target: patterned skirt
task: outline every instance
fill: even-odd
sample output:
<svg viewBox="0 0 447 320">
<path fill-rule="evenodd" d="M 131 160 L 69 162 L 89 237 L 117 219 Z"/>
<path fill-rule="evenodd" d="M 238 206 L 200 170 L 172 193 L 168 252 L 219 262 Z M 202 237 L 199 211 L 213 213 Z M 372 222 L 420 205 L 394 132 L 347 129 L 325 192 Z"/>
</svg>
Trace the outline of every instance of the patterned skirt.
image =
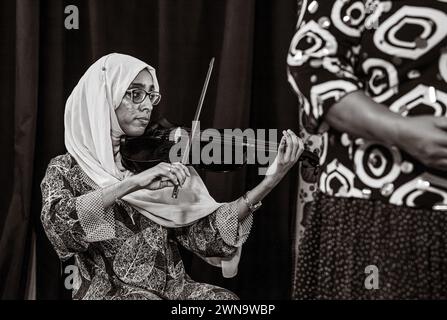
<svg viewBox="0 0 447 320">
<path fill-rule="evenodd" d="M 401 207 L 376 201 L 347 198 L 338 198 L 318 193 L 315 200 L 305 210 L 305 231 L 299 247 L 293 299 L 447 299 L 447 212 Z"/>
</svg>

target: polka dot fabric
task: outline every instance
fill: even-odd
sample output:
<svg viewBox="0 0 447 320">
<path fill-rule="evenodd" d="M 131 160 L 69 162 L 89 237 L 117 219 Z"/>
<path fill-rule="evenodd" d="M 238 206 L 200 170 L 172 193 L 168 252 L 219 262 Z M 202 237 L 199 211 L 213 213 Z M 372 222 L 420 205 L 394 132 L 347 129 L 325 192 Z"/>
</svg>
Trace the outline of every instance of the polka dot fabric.
<svg viewBox="0 0 447 320">
<path fill-rule="evenodd" d="M 226 244 L 239 247 L 247 240 L 252 226 L 253 220 L 253 215 L 251 214 L 239 223 L 238 219 L 238 215 L 237 200 L 219 207 L 216 211 L 216 221 L 217 227 L 222 238 Z"/>
<path fill-rule="evenodd" d="M 76 208 L 80 223 L 86 234 L 87 241 L 91 242 L 107 240 L 115 237 L 115 222 L 113 210 L 111 207 L 104 209 L 102 190 L 96 190 L 81 196 L 77 197 Z"/>
<path fill-rule="evenodd" d="M 360 199 L 338 198 L 318 193 L 315 200 L 308 208 L 304 236 L 300 245 L 296 271 L 293 298 L 298 299 L 447 299 L 447 216 L 445 212 L 394 206 L 377 201 L 371 201 Z M 371 273 L 364 271 L 369 266 L 376 266 L 379 289 L 367 289 L 364 282 Z"/>
</svg>

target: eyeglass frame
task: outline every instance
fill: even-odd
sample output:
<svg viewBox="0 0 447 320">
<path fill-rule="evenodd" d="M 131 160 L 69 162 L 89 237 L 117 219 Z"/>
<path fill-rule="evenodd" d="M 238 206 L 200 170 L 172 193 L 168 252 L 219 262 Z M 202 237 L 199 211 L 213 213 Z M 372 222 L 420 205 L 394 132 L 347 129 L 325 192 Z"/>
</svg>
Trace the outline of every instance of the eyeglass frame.
<svg viewBox="0 0 447 320">
<path fill-rule="evenodd" d="M 145 89 L 141 88 L 134 88 L 132 89 L 126 90 L 126 94 L 130 94 L 130 98 L 132 102 L 136 104 L 140 104 L 145 101 L 146 98 L 152 94 L 154 94 L 154 92 L 157 96 L 157 99 L 155 103 L 152 103 L 152 100 L 151 103 L 154 107 L 155 106 L 159 104 L 162 96 L 160 92 L 156 91 L 151 91 L 147 92 Z M 145 94 L 144 98 L 139 102 L 135 102 L 133 96 L 133 92 L 137 90 L 140 90 L 144 92 Z"/>
</svg>

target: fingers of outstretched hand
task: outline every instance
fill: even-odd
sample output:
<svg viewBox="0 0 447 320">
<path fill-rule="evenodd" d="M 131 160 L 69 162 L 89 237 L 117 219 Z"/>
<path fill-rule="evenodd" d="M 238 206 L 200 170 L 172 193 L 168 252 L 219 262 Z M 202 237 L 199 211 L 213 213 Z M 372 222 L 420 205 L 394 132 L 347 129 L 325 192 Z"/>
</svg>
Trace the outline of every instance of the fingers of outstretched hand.
<svg viewBox="0 0 447 320">
<path fill-rule="evenodd" d="M 293 146 L 291 134 L 284 130 L 283 133 L 285 137 L 285 142 L 286 144 L 284 156 L 284 162 L 289 162 L 292 154 Z"/>
<path fill-rule="evenodd" d="M 280 142 L 278 149 L 278 157 L 282 159 L 284 156 L 286 149 L 286 137 L 283 135 Z"/>
<path fill-rule="evenodd" d="M 291 154 L 291 159 L 290 159 L 294 164 L 298 159 L 298 152 L 300 148 L 300 140 L 293 131 L 289 129 L 288 132 L 291 137 L 293 146 Z"/>
</svg>

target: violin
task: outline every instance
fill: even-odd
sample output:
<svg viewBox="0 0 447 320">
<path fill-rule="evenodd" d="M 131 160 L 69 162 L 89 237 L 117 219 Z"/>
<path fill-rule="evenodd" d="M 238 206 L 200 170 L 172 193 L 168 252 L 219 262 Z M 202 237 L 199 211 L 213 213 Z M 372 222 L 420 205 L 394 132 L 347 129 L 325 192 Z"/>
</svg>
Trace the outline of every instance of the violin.
<svg viewBox="0 0 447 320">
<path fill-rule="evenodd" d="M 120 142 L 120 151 L 122 159 L 122 163 L 125 168 L 135 173 L 139 173 L 155 166 L 162 162 L 171 163 L 170 152 L 176 143 L 180 143 L 175 137 L 175 131 L 182 130 L 183 134 L 187 133 L 190 140 L 191 128 L 178 126 L 171 123 L 166 118 L 161 118 L 158 122 L 148 127 L 142 136 L 135 137 L 123 136 Z M 213 157 L 213 162 L 206 161 L 201 157 L 195 160 L 190 152 L 189 157 L 185 164 L 194 166 L 197 169 L 215 172 L 229 172 L 239 169 L 248 164 L 248 153 L 256 154 L 256 150 L 264 152 L 267 158 L 270 152 L 276 155 L 279 144 L 276 142 L 272 142 L 256 139 L 250 139 L 244 136 L 229 135 L 224 133 L 225 129 L 216 129 L 220 134 L 218 138 L 203 138 L 200 133 L 200 154 L 206 146 L 212 150 L 215 147 L 220 149 L 220 157 Z M 300 157 L 299 161 L 305 161 L 309 167 L 319 168 L 319 157 L 314 153 L 308 150 L 304 150 Z M 225 158 L 225 154 L 230 154 L 232 157 L 230 162 Z M 185 138 L 184 134 L 181 138 Z"/>
<path fill-rule="evenodd" d="M 199 119 L 208 85 L 214 64 L 214 56 L 210 63 L 191 129 L 178 127 L 174 133 L 173 130 L 175 126 L 163 118 L 157 123 L 146 130 L 145 134 L 139 137 L 130 137 L 124 136 L 120 141 L 120 150 L 123 166 L 129 170 L 138 173 L 155 166 L 162 162 L 171 162 L 171 150 L 177 143 L 187 141 L 185 150 L 179 155 L 182 159 L 178 162 L 188 165 L 192 164 L 200 169 L 210 170 L 220 172 L 226 172 L 234 170 L 241 167 L 248 162 L 247 153 L 248 148 L 255 148 L 259 151 L 277 152 L 278 144 L 276 141 L 274 143 L 245 137 L 239 139 L 233 135 L 229 136 L 221 131 L 217 138 L 201 140 L 202 134 L 197 141 L 196 134 L 200 132 L 198 128 Z M 200 156 L 198 161 L 193 161 L 196 154 L 189 151 L 194 147 L 193 142 L 198 142 L 200 154 L 203 149 L 209 146 L 210 143 L 222 150 L 219 157 L 213 157 L 213 162 L 205 161 Z M 318 156 L 311 152 L 304 150 L 299 159 L 307 160 L 312 167 L 318 168 L 319 160 Z M 225 155 L 239 155 L 239 161 L 233 161 L 234 159 L 225 162 Z M 172 195 L 173 198 L 177 198 L 179 190 L 178 186 L 175 186 Z M 181 134 L 176 135 L 176 131 Z M 186 135 L 186 140 L 182 138 Z"/>
</svg>

